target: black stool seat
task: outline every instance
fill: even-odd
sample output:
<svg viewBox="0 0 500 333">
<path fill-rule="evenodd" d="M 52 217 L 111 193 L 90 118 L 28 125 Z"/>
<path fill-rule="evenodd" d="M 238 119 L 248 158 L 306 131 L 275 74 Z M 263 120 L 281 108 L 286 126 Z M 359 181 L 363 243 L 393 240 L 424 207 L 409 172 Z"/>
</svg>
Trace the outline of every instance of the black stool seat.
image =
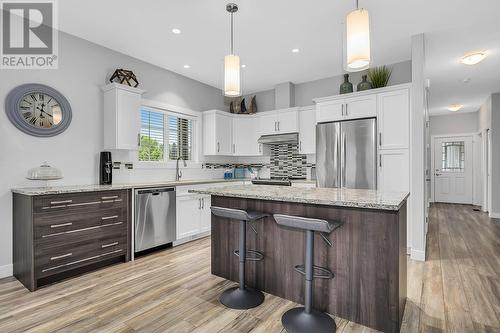
<svg viewBox="0 0 500 333">
<path fill-rule="evenodd" d="M 334 319 L 325 313 L 312 308 L 312 290 L 314 278 L 329 279 L 333 279 L 334 275 L 329 269 L 314 265 L 313 261 L 314 255 L 314 232 L 319 232 L 321 236 L 327 245 L 332 246 L 331 242 L 327 238 L 324 234 L 329 234 L 343 224 L 341 222 L 319 219 L 279 214 L 275 214 L 274 218 L 278 224 L 290 228 L 305 230 L 305 265 L 297 265 L 294 267 L 296 271 L 305 276 L 304 307 L 294 308 L 284 313 L 282 317 L 282 323 L 287 332 L 300 333 L 307 333 L 311 332 L 320 333 L 330 333 L 336 331 L 336 325 Z"/>
<path fill-rule="evenodd" d="M 237 309 L 250 309 L 262 304 L 265 298 L 264 294 L 259 290 L 252 289 L 245 286 L 245 265 L 246 261 L 260 261 L 264 259 L 263 254 L 254 250 L 246 249 L 246 225 L 249 224 L 252 228 L 257 233 L 251 223 L 270 215 L 259 211 L 245 210 L 213 206 L 211 208 L 212 214 L 219 217 L 236 220 L 240 221 L 239 249 L 233 252 L 239 259 L 239 286 L 227 289 L 220 295 L 220 302 L 228 308 Z"/>
</svg>

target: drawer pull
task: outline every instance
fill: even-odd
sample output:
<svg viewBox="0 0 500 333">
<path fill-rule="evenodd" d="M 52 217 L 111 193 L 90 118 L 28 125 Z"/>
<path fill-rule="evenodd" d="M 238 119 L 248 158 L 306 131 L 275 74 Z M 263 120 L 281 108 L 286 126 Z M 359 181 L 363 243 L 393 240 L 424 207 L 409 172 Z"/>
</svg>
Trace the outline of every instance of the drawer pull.
<svg viewBox="0 0 500 333">
<path fill-rule="evenodd" d="M 63 200 L 61 201 L 51 201 L 50 204 L 53 205 L 68 204 L 74 202 L 71 200 Z"/>
<path fill-rule="evenodd" d="M 98 201 L 94 201 L 96 202 L 87 202 L 81 203 L 69 204 L 66 206 L 71 207 L 84 206 L 89 205 L 93 205 L 101 203 Z"/>
<path fill-rule="evenodd" d="M 72 256 L 74 254 L 70 253 L 68 253 L 63 255 L 51 257 L 50 260 L 56 260 Z"/>
<path fill-rule="evenodd" d="M 90 257 L 75 261 L 60 265 L 47 268 L 42 270 L 43 273 L 49 271 L 65 267 L 73 265 L 91 260 L 96 259 L 97 259 L 104 256 L 118 253 L 122 251 L 122 249 L 119 249 L 114 251 L 105 253 L 100 255 Z"/>
<path fill-rule="evenodd" d="M 101 245 L 101 248 L 105 248 L 114 246 L 119 244 L 119 242 L 112 242 L 114 243 L 105 244 Z"/>
<path fill-rule="evenodd" d="M 114 219 L 118 218 L 118 215 L 115 215 L 111 216 L 101 217 L 101 220 L 105 220 Z"/>
<path fill-rule="evenodd" d="M 57 228 L 61 227 L 70 226 L 74 224 L 70 222 L 67 223 L 59 224 L 50 225 L 50 228 Z"/>
<path fill-rule="evenodd" d="M 117 199 L 120 197 L 116 195 L 117 196 L 109 196 L 101 197 L 101 200 L 106 200 Z"/>
<path fill-rule="evenodd" d="M 80 232 L 85 231 L 92 230 L 96 229 L 110 226 L 114 226 L 123 224 L 124 223 L 120 221 L 120 222 L 113 223 L 100 225 L 96 226 L 79 229 L 66 231 L 62 232 L 54 233 L 46 235 L 42 235 L 42 238 L 44 238 L 62 235 L 64 234 L 68 234 Z"/>
</svg>

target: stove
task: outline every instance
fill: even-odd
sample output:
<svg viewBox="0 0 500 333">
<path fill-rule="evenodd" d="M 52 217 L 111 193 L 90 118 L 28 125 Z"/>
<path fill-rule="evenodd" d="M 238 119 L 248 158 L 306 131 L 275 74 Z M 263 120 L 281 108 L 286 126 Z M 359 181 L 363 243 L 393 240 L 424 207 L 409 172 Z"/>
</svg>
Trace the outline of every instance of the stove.
<svg viewBox="0 0 500 333">
<path fill-rule="evenodd" d="M 287 177 L 273 177 L 271 178 L 258 178 L 252 179 L 252 184 L 261 185 L 270 185 L 287 186 L 291 186 L 291 182 L 289 178 Z"/>
</svg>

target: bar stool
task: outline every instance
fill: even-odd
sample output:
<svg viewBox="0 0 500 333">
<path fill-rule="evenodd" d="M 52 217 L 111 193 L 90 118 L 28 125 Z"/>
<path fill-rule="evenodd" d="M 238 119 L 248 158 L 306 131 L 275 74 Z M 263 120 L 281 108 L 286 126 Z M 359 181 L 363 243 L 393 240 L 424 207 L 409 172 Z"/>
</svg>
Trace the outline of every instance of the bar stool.
<svg viewBox="0 0 500 333">
<path fill-rule="evenodd" d="M 245 286 L 245 265 L 246 261 L 260 261 L 264 258 L 263 254 L 257 251 L 246 249 L 246 226 L 248 222 L 255 233 L 258 233 L 251 223 L 261 219 L 270 215 L 256 211 L 248 211 L 236 209 L 213 206 L 211 208 L 212 214 L 219 217 L 238 220 L 240 221 L 239 244 L 239 250 L 235 250 L 234 254 L 239 257 L 239 286 L 230 288 L 224 291 L 220 297 L 220 302 L 228 308 L 237 309 L 248 309 L 253 308 L 263 303 L 265 297 L 263 293 L 259 290 L 252 289 Z"/>
<path fill-rule="evenodd" d="M 294 216 L 275 214 L 274 218 L 279 225 L 306 231 L 305 236 L 306 243 L 305 250 L 305 264 L 295 266 L 296 271 L 305 276 L 305 284 L 304 307 L 294 308 L 284 313 L 282 317 L 282 324 L 287 332 L 300 333 L 308 333 L 312 332 L 319 333 L 327 333 L 335 332 L 336 328 L 335 321 L 328 315 L 312 308 L 313 298 L 312 288 L 314 278 L 329 279 L 334 278 L 334 274 L 328 269 L 323 267 L 315 266 L 313 261 L 314 255 L 314 232 L 319 232 L 323 240 L 331 247 L 331 242 L 326 238 L 325 234 L 329 234 L 334 230 L 342 225 L 340 222 Z"/>
</svg>

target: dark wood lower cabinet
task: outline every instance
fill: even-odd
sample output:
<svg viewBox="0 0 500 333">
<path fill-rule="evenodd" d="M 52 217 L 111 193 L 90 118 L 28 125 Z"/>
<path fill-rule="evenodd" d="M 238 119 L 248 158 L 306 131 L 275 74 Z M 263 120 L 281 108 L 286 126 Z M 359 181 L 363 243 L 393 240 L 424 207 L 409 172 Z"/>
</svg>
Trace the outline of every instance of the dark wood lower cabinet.
<svg viewBox="0 0 500 333">
<path fill-rule="evenodd" d="M 51 195 L 31 196 L 13 193 L 13 246 L 14 276 L 32 292 L 44 284 L 53 282 L 116 262 L 130 260 L 131 252 L 130 240 L 131 230 L 131 190 L 121 190 Z"/>
<path fill-rule="evenodd" d="M 328 238 L 333 243 L 333 247 L 328 247 L 319 235 L 315 234 L 314 264 L 328 268 L 336 275 L 332 280 L 316 279 L 313 284 L 313 306 L 318 309 L 384 332 L 399 332 L 406 300 L 406 203 L 397 211 L 346 208 L 212 196 L 212 206 L 257 210 L 272 214 L 277 213 L 308 217 L 337 220 L 343 222 L 343 226 L 331 233 Z M 257 234 L 251 231 L 247 232 L 247 248 L 263 252 L 265 260 L 258 262 L 247 261 L 246 277 L 248 286 L 303 304 L 304 300 L 304 278 L 294 270 L 294 266 L 303 264 L 304 258 L 305 233 L 301 231 L 282 227 L 277 224 L 271 216 L 255 223 Z M 238 282 L 238 258 L 233 254 L 233 250 L 238 248 L 239 224 L 235 221 L 212 216 L 212 274 Z"/>
</svg>

